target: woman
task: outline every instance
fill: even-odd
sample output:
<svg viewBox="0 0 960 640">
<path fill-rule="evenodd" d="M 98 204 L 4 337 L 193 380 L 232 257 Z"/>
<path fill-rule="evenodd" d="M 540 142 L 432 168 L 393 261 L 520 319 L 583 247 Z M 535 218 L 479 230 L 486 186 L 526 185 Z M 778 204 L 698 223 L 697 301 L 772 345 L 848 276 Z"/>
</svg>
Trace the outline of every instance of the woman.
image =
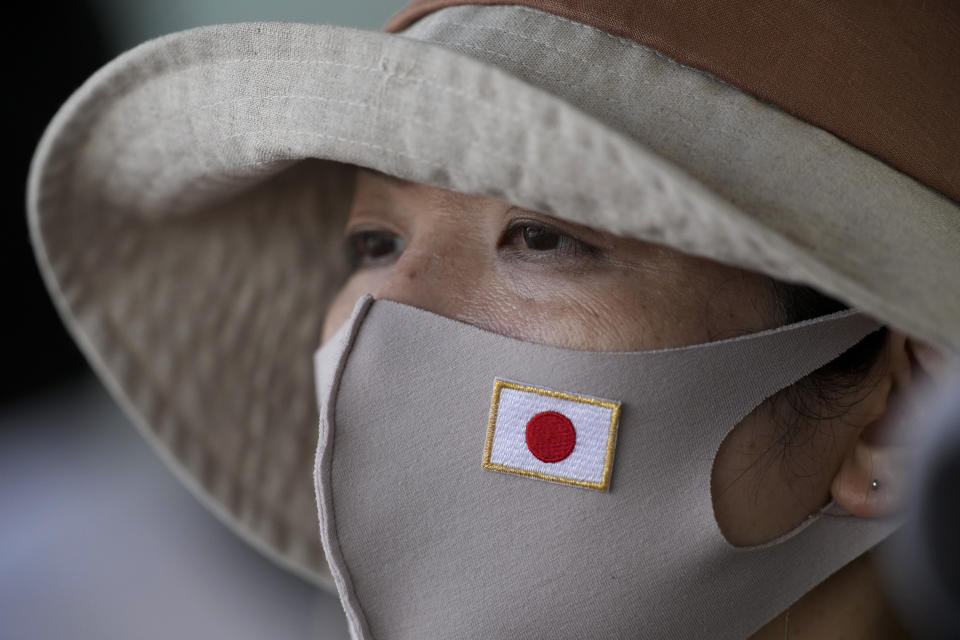
<svg viewBox="0 0 960 640">
<path fill-rule="evenodd" d="M 641 241 L 571 224 L 488 197 L 463 195 L 361 169 L 345 233 L 351 273 L 328 310 L 324 340 L 345 323 L 362 292 L 431 311 L 502 335 L 572 349 L 617 352 L 671 348 L 759 332 L 841 308 L 837 302 L 808 289 Z M 925 369 L 916 360 L 916 345 L 899 332 L 881 329 L 862 339 L 853 349 L 760 404 L 729 433 L 713 462 L 711 485 L 717 522 L 727 540 L 738 546 L 761 545 L 789 532 L 831 500 L 856 516 L 875 519 L 895 511 L 899 448 L 883 443 L 890 425 L 884 419 L 893 401 Z M 886 604 L 870 555 L 866 553 L 805 595 L 752 637 L 809 637 L 899 637 L 903 634 Z M 403 550 L 403 534 L 393 531 L 394 543 Z M 375 428 L 374 421 L 339 428 Z M 391 556 L 404 552 L 390 547 Z"/>
<path fill-rule="evenodd" d="M 283 565 L 336 587 L 355 637 L 878 637 L 898 635 L 866 552 L 895 530 L 900 452 L 890 438 L 892 406 L 960 346 L 960 233 L 953 151 L 959 135 L 949 106 L 958 89 L 949 69 L 957 45 L 946 25 L 959 23 L 952 4 L 926 5 L 907 26 L 890 10 L 724 7 L 536 2 L 528 6 L 415 2 L 386 25 L 397 36 L 310 25 L 240 25 L 177 34 L 126 53 L 81 88 L 54 120 L 35 157 L 30 186 L 31 227 L 45 275 L 80 344 L 139 425 L 211 508 Z M 305 401 L 315 382 L 321 422 Z M 320 538 L 309 477 L 314 467 Z"/>
</svg>

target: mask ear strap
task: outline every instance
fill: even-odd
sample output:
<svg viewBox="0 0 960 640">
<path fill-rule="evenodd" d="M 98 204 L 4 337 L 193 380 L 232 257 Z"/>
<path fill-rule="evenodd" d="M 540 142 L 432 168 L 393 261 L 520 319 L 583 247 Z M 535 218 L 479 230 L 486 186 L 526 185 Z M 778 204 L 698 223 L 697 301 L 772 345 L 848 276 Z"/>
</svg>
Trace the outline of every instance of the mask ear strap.
<svg viewBox="0 0 960 640">
<path fill-rule="evenodd" d="M 678 366 L 686 369 L 685 376 L 671 375 L 674 384 L 689 385 L 690 397 L 712 396 L 709 404 L 712 408 L 710 422 L 720 427 L 713 435 L 717 448 L 731 428 L 765 399 L 827 363 L 882 326 L 879 322 L 857 311 L 850 310 L 766 331 L 711 343 L 658 352 L 650 352 L 650 356 L 661 354 L 669 359 L 675 372 Z M 689 358 L 678 357 L 684 351 L 688 352 Z"/>
</svg>

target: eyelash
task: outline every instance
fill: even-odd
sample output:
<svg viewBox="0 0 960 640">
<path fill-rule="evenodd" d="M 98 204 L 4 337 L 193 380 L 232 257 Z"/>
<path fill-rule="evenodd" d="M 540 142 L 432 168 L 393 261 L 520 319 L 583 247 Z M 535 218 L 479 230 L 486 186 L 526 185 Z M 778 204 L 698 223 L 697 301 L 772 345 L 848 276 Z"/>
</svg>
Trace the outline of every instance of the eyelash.
<svg viewBox="0 0 960 640">
<path fill-rule="evenodd" d="M 554 227 L 535 220 L 514 220 L 504 233 L 501 243 L 507 245 L 519 243 L 523 245 L 510 248 L 522 257 L 535 260 L 550 259 L 576 259 L 595 256 L 601 252 L 598 248 Z M 541 242 L 541 248 L 532 246 Z"/>
<path fill-rule="evenodd" d="M 514 220 L 504 232 L 499 244 L 517 257 L 531 261 L 554 260 L 572 260 L 599 255 L 600 249 L 556 228 L 535 220 Z M 344 241 L 349 265 L 352 271 L 365 268 L 372 268 L 390 263 L 402 253 L 405 244 L 400 236 L 392 232 L 380 229 L 358 229 L 347 234 Z"/>
<path fill-rule="evenodd" d="M 347 234 L 344 241 L 348 265 L 351 271 L 367 268 L 372 268 L 392 262 L 403 250 L 403 240 L 400 236 L 389 231 L 378 229 L 358 229 Z M 371 243 L 380 243 L 381 249 L 385 240 L 393 244 L 388 253 L 380 253 L 376 256 L 377 249 L 371 248 Z"/>
</svg>

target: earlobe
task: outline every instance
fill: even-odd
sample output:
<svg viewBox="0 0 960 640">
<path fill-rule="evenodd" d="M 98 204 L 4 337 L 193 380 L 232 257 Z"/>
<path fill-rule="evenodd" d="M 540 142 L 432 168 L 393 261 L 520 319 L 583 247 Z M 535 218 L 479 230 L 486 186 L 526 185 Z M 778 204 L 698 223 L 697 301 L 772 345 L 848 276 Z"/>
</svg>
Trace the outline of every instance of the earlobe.
<svg viewBox="0 0 960 640">
<path fill-rule="evenodd" d="M 883 395 L 873 400 L 883 407 L 877 416 L 861 428 L 855 444 L 844 457 L 831 485 L 831 496 L 834 502 L 855 516 L 869 518 L 891 515 L 900 507 L 904 475 L 905 449 L 894 442 L 887 431 L 891 405 L 895 404 L 896 396 L 909 392 L 915 364 L 909 353 L 909 341 L 905 335 L 889 329 L 886 349 L 886 384 L 878 384 L 875 392 Z"/>
<path fill-rule="evenodd" d="M 896 511 L 900 505 L 900 490 L 903 478 L 901 461 L 905 453 L 897 446 L 870 443 L 860 439 L 844 459 L 832 482 L 831 495 L 835 503 L 857 517 L 872 518 L 890 515 Z"/>
</svg>

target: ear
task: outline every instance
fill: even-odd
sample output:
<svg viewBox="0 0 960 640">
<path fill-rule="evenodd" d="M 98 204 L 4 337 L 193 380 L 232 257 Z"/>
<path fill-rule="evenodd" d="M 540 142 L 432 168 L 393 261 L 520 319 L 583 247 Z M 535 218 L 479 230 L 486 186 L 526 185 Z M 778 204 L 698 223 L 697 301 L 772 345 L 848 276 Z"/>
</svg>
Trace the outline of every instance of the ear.
<svg viewBox="0 0 960 640">
<path fill-rule="evenodd" d="M 909 338 L 904 334 L 889 328 L 885 347 L 886 354 L 883 384 L 876 385 L 881 396 L 873 399 L 881 409 L 877 418 L 863 425 L 854 445 L 846 454 L 832 482 L 831 494 L 834 501 L 853 515 L 860 517 L 876 517 L 891 514 L 901 506 L 901 489 L 904 485 L 906 450 L 891 438 L 891 407 L 901 395 L 911 393 L 918 380 L 927 377 L 938 377 L 946 371 L 946 359 L 929 346 Z"/>
</svg>

